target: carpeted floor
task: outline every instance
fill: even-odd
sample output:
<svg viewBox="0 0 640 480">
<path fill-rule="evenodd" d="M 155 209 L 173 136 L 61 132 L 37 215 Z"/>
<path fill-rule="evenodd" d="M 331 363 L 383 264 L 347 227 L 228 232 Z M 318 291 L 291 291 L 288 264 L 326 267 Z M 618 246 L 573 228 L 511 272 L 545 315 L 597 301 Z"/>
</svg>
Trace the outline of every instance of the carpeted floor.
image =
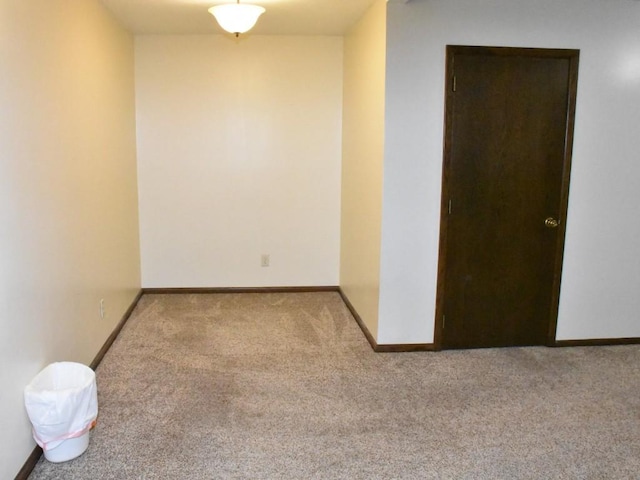
<svg viewBox="0 0 640 480">
<path fill-rule="evenodd" d="M 87 453 L 72 461 L 56 465 L 41 459 L 30 479 L 573 479 L 640 479 L 640 346 L 573 348 L 524 348 L 394 354 L 374 354 L 337 293 L 145 295 L 97 371 L 100 416 Z"/>
</svg>

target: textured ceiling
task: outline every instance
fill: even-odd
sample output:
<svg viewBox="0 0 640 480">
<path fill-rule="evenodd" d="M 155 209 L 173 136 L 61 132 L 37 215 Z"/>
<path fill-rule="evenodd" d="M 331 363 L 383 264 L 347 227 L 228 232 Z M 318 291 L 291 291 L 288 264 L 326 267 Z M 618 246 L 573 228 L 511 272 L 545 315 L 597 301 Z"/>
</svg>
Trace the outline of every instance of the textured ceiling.
<svg viewBox="0 0 640 480">
<path fill-rule="evenodd" d="M 241 0 L 241 3 L 251 3 L 263 6 L 266 10 L 251 33 L 261 35 L 342 35 L 353 25 L 376 0 Z M 208 34 L 223 33 L 211 15 L 207 12 L 208 8 L 215 5 L 234 2 L 230 0 L 100 0 L 122 23 L 127 29 L 136 34 Z"/>
</svg>

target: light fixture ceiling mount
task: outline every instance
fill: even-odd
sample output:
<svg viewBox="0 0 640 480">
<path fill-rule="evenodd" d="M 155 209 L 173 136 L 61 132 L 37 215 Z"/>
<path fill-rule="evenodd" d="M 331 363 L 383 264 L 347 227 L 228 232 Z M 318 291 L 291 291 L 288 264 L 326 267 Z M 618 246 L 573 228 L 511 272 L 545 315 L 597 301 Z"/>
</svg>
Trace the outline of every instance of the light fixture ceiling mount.
<svg viewBox="0 0 640 480">
<path fill-rule="evenodd" d="M 235 34 L 237 38 L 239 35 L 248 31 L 255 25 L 260 15 L 265 12 L 265 8 L 257 5 L 246 4 L 242 4 L 237 0 L 237 3 L 233 3 L 220 5 L 209 8 L 208 11 L 214 16 L 221 27 L 226 31 Z"/>
</svg>

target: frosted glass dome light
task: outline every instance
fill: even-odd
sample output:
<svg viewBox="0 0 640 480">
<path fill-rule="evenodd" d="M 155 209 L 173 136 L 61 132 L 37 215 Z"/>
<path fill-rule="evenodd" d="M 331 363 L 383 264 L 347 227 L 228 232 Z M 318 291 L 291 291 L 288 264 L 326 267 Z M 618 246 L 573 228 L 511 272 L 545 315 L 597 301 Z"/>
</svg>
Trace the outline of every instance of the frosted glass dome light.
<svg viewBox="0 0 640 480">
<path fill-rule="evenodd" d="M 260 15 L 265 12 L 265 8 L 257 5 L 245 4 L 240 4 L 238 0 L 238 3 L 220 5 L 212 7 L 208 10 L 216 19 L 219 24 L 224 30 L 237 36 L 250 30 L 256 23 Z"/>
</svg>

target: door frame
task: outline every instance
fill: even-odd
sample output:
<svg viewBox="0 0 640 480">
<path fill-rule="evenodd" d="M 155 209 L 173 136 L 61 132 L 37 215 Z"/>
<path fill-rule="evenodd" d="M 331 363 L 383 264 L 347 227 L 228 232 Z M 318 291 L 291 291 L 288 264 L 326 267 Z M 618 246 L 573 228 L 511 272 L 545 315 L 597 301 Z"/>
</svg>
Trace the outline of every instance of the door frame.
<svg viewBox="0 0 640 480">
<path fill-rule="evenodd" d="M 555 260 L 551 302 L 549 314 L 546 345 L 551 346 L 555 345 L 565 238 L 574 130 L 576 105 L 579 59 L 579 49 L 552 49 L 447 45 L 446 50 L 444 141 L 439 245 L 434 340 L 435 350 L 442 350 L 444 331 L 444 303 L 446 287 L 446 268 L 447 254 L 449 193 L 450 166 L 452 153 L 454 90 L 455 86 L 454 73 L 454 58 L 456 54 L 507 56 L 519 56 L 567 59 L 569 64 L 567 117 L 565 124 L 565 140 L 563 162 L 560 204 L 555 252 Z"/>
</svg>

